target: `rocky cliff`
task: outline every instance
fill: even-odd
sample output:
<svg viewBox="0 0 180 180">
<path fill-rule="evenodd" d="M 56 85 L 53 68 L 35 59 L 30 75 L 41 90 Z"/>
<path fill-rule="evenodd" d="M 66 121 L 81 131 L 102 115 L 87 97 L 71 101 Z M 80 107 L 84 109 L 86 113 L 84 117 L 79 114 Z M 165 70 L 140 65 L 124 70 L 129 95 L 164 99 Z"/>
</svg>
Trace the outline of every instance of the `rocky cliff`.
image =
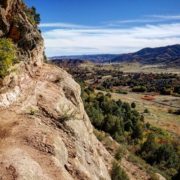
<svg viewBox="0 0 180 180">
<path fill-rule="evenodd" d="M 11 38 L 17 47 L 17 55 L 19 60 L 18 64 L 14 65 L 13 70 L 8 76 L 4 78 L 0 91 L 0 179 L 4 180 L 25 179 L 41 180 L 50 179 L 56 180 L 83 179 L 110 179 L 109 173 L 112 159 L 110 155 L 103 146 L 96 138 L 93 133 L 93 128 L 85 111 L 80 95 L 80 86 L 74 81 L 70 75 L 63 70 L 57 67 L 43 63 L 44 56 L 43 53 L 44 49 L 43 40 L 37 26 L 33 24 L 25 12 L 25 8 L 27 8 L 21 0 L 0 0 L 0 37 Z"/>
</svg>

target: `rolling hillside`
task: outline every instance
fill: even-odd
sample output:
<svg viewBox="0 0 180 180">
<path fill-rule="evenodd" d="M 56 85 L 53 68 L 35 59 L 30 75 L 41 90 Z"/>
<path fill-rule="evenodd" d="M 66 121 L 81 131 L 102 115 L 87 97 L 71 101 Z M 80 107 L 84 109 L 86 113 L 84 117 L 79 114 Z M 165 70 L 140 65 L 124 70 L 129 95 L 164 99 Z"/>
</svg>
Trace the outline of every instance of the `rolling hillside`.
<svg viewBox="0 0 180 180">
<path fill-rule="evenodd" d="M 180 66 L 180 45 L 172 45 L 174 46 L 170 46 L 155 48 L 145 48 L 135 53 L 123 54 L 113 59 L 112 58 L 112 62 L 131 62 L 133 61 L 138 62 L 142 64 L 158 64 L 173 65 Z"/>
<path fill-rule="evenodd" d="M 81 60 L 91 61 L 97 63 L 105 63 L 109 62 L 116 63 L 127 62 L 129 63 L 134 62 L 138 62 L 141 64 L 150 64 L 154 65 L 157 64 L 161 64 L 171 66 L 180 66 L 180 45 L 174 45 L 170 46 L 154 48 L 145 48 L 141 50 L 134 53 L 123 54 L 117 55 L 109 54 L 93 55 L 65 56 L 60 56 L 49 58 L 52 60 L 69 60 L 74 61 Z"/>
</svg>

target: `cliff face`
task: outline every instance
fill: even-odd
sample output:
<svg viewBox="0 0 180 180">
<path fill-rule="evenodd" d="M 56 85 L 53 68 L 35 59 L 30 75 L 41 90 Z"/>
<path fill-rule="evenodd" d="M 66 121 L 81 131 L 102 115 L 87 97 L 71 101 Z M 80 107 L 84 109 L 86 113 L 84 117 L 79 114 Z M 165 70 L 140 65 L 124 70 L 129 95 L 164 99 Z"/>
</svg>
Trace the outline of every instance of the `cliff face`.
<svg viewBox="0 0 180 180">
<path fill-rule="evenodd" d="M 42 65 L 43 59 L 43 52 L 44 48 L 43 43 L 43 39 L 41 35 L 39 30 L 37 29 L 36 25 L 33 24 L 29 14 L 26 12 L 28 8 L 26 6 L 21 0 L 1 0 L 0 3 L 0 37 L 8 37 L 12 39 L 16 44 L 18 48 L 18 52 L 19 58 L 28 64 L 38 66 Z"/>
<path fill-rule="evenodd" d="M 0 179 L 6 180 L 17 179 L 31 179 L 35 180 L 54 179 L 94 179 L 110 179 L 109 172 L 112 158 L 102 145 L 96 138 L 93 133 L 93 128 L 86 114 L 80 95 L 80 86 L 74 81 L 70 75 L 63 70 L 57 67 L 43 63 L 43 53 L 44 49 L 42 37 L 36 26 L 29 20 L 24 10 L 24 4 L 19 0 L 0 0 L 0 37 L 12 38 L 18 49 L 18 56 L 20 63 L 15 65 L 15 70 L 10 73 L 3 81 L 3 85 L 0 90 Z"/>
</svg>

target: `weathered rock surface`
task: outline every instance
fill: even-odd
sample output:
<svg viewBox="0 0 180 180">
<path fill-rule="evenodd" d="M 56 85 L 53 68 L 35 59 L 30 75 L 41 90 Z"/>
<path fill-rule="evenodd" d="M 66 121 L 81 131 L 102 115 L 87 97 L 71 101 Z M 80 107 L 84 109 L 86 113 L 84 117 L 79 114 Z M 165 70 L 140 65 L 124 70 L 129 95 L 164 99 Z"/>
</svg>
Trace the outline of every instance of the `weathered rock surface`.
<svg viewBox="0 0 180 180">
<path fill-rule="evenodd" d="M 29 71 L 30 69 L 33 71 L 37 69 L 36 66 L 41 66 L 44 58 L 43 51 L 44 51 L 43 40 L 43 39 L 38 29 L 35 24 L 34 26 L 32 23 L 25 12 L 26 6 L 22 1 L 23 0 L 1 0 L 0 3 L 0 37 L 7 37 L 12 39 L 17 46 L 18 48 L 18 54 L 20 59 L 25 61 L 24 62 L 28 65 L 29 65 Z"/>
<path fill-rule="evenodd" d="M 80 95 L 80 86 L 74 81 L 70 75 L 63 70 L 57 67 L 43 63 L 43 51 L 44 49 L 42 37 L 36 27 L 32 25 L 22 10 L 23 4 L 20 0 L 0 0 L 0 37 L 8 37 L 12 39 L 18 47 L 20 63 L 16 65 L 16 71 L 13 72 L 3 80 L 3 86 L 0 90 L 0 179 L 4 180 L 25 179 L 41 180 L 51 179 L 55 180 L 84 179 L 110 179 L 109 171 L 112 159 L 110 155 L 99 141 L 98 141 L 93 133 L 93 128 L 85 111 Z M 19 20 L 18 24 L 15 23 L 14 16 Z M 24 28 L 22 33 L 20 28 Z"/>
<path fill-rule="evenodd" d="M 98 179 L 102 178 L 106 179 L 110 179 L 108 169 L 110 171 L 111 157 L 102 145 L 96 138 L 93 133 L 93 129 L 84 109 L 80 96 L 80 89 L 78 84 L 63 70 L 56 67 L 44 64 L 38 72 L 36 76 L 32 78 L 26 74 L 22 74 L 19 83 L 20 94 L 12 104 L 4 107 L 1 106 L 0 115 L 0 165 L 1 178 L 6 179 L 6 173 L 8 175 L 9 167 L 13 167 L 17 179 Z"/>
</svg>

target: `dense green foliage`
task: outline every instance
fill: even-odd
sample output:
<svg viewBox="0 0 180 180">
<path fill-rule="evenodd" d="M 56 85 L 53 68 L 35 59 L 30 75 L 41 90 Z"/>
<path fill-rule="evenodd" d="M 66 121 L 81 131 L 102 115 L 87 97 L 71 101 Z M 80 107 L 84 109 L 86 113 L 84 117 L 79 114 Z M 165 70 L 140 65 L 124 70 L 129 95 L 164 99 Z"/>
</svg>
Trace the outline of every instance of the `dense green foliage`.
<svg viewBox="0 0 180 180">
<path fill-rule="evenodd" d="M 149 124 L 144 124 L 144 118 L 135 110 L 136 104 L 134 103 L 130 104 L 120 101 L 121 100 L 116 101 L 112 99 L 109 93 L 105 94 L 101 93 L 95 93 L 92 88 L 84 88 L 82 94 L 86 110 L 94 127 L 101 131 L 108 133 L 118 142 L 128 144 L 129 148 L 148 163 L 162 172 L 164 172 L 166 177 L 171 178 L 175 176 L 178 172 L 179 164 L 179 152 L 178 148 L 177 143 L 172 141 L 171 136 L 167 132 L 157 128 L 153 127 Z M 120 161 L 124 153 L 121 148 L 115 153 L 115 158 Z M 118 167 L 116 167 L 114 171 L 116 172 Z M 149 112 L 147 108 L 145 112 Z M 134 145 L 134 144 L 136 144 L 136 149 Z M 118 175 L 114 177 L 118 177 Z M 121 171 L 120 174 L 121 177 Z"/>
<path fill-rule="evenodd" d="M 131 107 L 128 103 L 122 102 L 120 100 L 116 101 L 112 99 L 110 94 L 97 93 L 97 94 L 90 88 L 85 88 L 82 94 L 85 105 L 86 110 L 91 120 L 93 125 L 99 130 L 102 130 L 110 134 L 113 138 L 119 142 L 125 141 L 126 139 L 130 143 L 131 143 L 138 140 L 142 138 L 143 132 L 143 124 L 141 120 L 141 116 L 135 109 Z"/>
<path fill-rule="evenodd" d="M 142 144 L 140 149 L 138 153 L 146 162 L 154 166 L 163 171 L 170 177 L 172 177 L 176 175 L 180 166 L 179 164 L 180 160 L 179 152 L 177 144 L 170 141 L 168 139 L 166 136 L 161 134 L 161 135 L 159 138 L 157 133 L 150 133 L 147 138 L 145 142 Z"/>
<path fill-rule="evenodd" d="M 163 95 L 179 95 L 180 93 L 180 76 L 176 74 L 171 74 L 165 73 L 159 74 L 151 73 L 145 74 L 147 73 L 128 73 L 119 71 L 114 69 L 112 70 L 107 70 L 99 68 L 94 68 L 91 70 L 87 68 L 84 68 L 74 67 L 70 69 L 70 73 L 78 80 L 84 81 L 87 80 L 91 79 L 93 84 L 92 85 L 98 89 L 103 90 L 109 90 L 113 91 L 115 88 L 117 93 L 121 93 L 126 94 L 128 92 L 121 87 L 128 87 L 130 91 L 131 90 L 135 92 L 154 92 L 159 93 Z"/>
<path fill-rule="evenodd" d="M 12 66 L 16 59 L 16 49 L 13 43 L 10 39 L 2 38 L 0 40 L 0 78 L 4 78 L 8 73 L 9 68 Z"/>
<path fill-rule="evenodd" d="M 111 179 L 114 180 L 129 180 L 128 176 L 127 175 L 123 169 L 122 169 L 118 163 L 114 162 L 113 165 L 111 175 Z"/>
</svg>

